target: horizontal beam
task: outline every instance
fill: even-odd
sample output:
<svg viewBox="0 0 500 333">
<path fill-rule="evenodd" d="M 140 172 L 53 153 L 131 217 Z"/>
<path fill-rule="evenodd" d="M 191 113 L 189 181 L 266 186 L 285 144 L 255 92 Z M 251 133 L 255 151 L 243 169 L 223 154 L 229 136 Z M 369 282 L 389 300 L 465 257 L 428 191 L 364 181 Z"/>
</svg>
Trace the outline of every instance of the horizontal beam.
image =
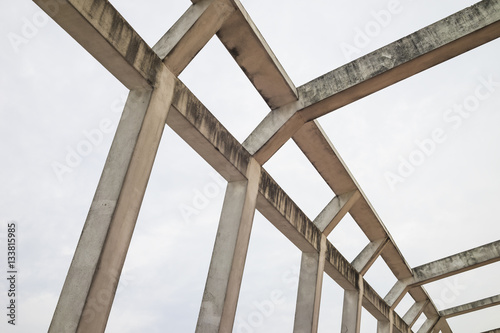
<svg viewBox="0 0 500 333">
<path fill-rule="evenodd" d="M 269 106 L 272 109 L 282 106 L 298 99 L 296 88 L 267 43 L 257 28 L 244 8 L 238 0 L 230 0 L 237 9 L 237 10 L 223 25 L 217 33 L 218 37 L 236 61 L 240 67 Z"/>
<path fill-rule="evenodd" d="M 492 297 L 486 298 L 476 301 L 465 304 L 451 308 L 440 311 L 439 314 L 442 317 L 449 318 L 465 314 L 498 305 L 500 305 L 500 294 Z"/>
<path fill-rule="evenodd" d="M 351 103 L 400 81 L 488 42 L 500 36 L 500 0 L 484 0 L 476 4 L 370 53 L 298 87 L 299 103 L 293 105 L 294 110 L 278 117 L 272 116 L 266 117 L 248 138 L 248 145 L 261 163 L 271 157 L 303 124 Z"/>
<path fill-rule="evenodd" d="M 181 81 L 177 79 L 172 103 L 172 107 L 167 117 L 166 123 L 187 143 L 204 159 L 228 181 L 233 181 L 244 180 L 247 169 L 250 162 L 251 156 L 233 136 Z"/>
<path fill-rule="evenodd" d="M 87 1 L 83 0 L 35 0 L 33 1 L 51 17 L 123 84 L 131 90 L 149 89 L 156 84 L 155 80 L 162 64 L 157 55 L 108 1 L 102 0 Z"/>
<path fill-rule="evenodd" d="M 495 262 L 500 261 L 500 241 L 496 241 L 491 243 L 474 248 L 436 261 L 413 268 L 413 273 L 414 277 L 412 282 L 409 282 L 411 286 L 421 285 L 467 271 Z"/>
</svg>

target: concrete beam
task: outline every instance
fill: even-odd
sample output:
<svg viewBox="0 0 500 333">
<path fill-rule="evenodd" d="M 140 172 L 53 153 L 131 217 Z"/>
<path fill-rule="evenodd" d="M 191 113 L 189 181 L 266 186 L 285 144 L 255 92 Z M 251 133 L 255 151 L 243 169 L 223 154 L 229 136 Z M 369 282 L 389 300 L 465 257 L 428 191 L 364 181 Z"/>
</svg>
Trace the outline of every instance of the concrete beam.
<svg viewBox="0 0 500 333">
<path fill-rule="evenodd" d="M 175 78 L 163 65 L 163 70 L 158 71 L 157 86 L 153 91 L 131 91 L 128 98 L 86 221 L 58 302 L 50 327 L 48 332 L 104 332 L 128 248 L 164 127 L 168 109 L 173 95 Z"/>
<path fill-rule="evenodd" d="M 203 158 L 228 181 L 233 181 L 244 180 L 247 169 L 251 159 L 250 155 L 232 135 L 180 80 L 177 80 L 171 109 L 167 118 L 167 124 L 181 137 Z"/>
<path fill-rule="evenodd" d="M 425 322 L 422 325 L 417 332 L 418 333 L 438 333 L 434 331 L 433 330 L 438 323 L 440 319 L 439 317 L 430 317 L 432 318 L 427 318 Z"/>
<path fill-rule="evenodd" d="M 257 208 L 268 220 L 300 249 L 304 252 L 320 251 L 320 242 L 322 233 L 316 227 L 267 173 L 263 170 L 262 172 L 260 186 L 260 193 L 257 200 Z M 378 319 L 388 318 L 390 312 L 390 308 L 382 298 L 377 294 L 354 268 L 329 241 L 326 242 L 325 265 L 325 272 L 340 285 L 343 289 L 350 290 L 357 290 L 361 279 L 363 282 L 363 306 Z M 402 319 L 397 322 L 404 326 Z"/>
<path fill-rule="evenodd" d="M 162 65 L 161 61 L 149 46 L 142 39 L 110 3 L 104 0 L 95 0 L 91 1 L 81 0 L 35 0 L 33 1 L 51 17 L 120 81 L 128 88 L 132 90 L 149 89 L 156 84 L 157 75 Z"/>
<path fill-rule="evenodd" d="M 411 286 L 420 285 L 444 278 L 480 267 L 495 262 L 500 261 L 500 241 L 496 241 L 488 244 L 441 259 L 436 261 L 413 268 L 414 279 L 411 283 Z"/>
<path fill-rule="evenodd" d="M 486 298 L 458 306 L 440 311 L 439 310 L 439 315 L 445 318 L 449 318 L 465 314 L 483 309 L 494 306 L 500 305 L 500 294 L 495 296 Z"/>
<path fill-rule="evenodd" d="M 500 333 L 500 328 L 496 329 L 495 329 L 483 332 L 481 333 Z"/>
<path fill-rule="evenodd" d="M 363 276 L 373 264 L 389 241 L 389 238 L 386 238 L 375 241 L 369 243 L 352 262 L 353 267 Z"/>
<path fill-rule="evenodd" d="M 307 253 L 302 253 L 301 266 L 300 271 L 296 306 L 294 322 L 294 333 L 316 333 L 318 329 L 321 296 L 323 276 L 325 262 L 326 240 L 326 236 L 323 235 L 321 241 L 321 247 L 319 252 Z"/>
<path fill-rule="evenodd" d="M 237 304 L 249 242 L 255 209 L 260 177 L 261 167 L 253 160 L 246 175 L 248 180 L 232 182 L 228 183 L 211 261 L 196 330 L 197 333 L 232 332 Z"/>
<path fill-rule="evenodd" d="M 476 4 L 366 55 L 311 81 L 298 88 L 299 102 L 294 113 L 290 112 L 279 117 L 266 117 L 250 136 L 253 140 L 251 153 L 259 155 L 260 150 L 266 151 L 263 160 L 271 156 L 306 122 L 317 118 L 418 73 L 490 41 L 500 36 L 500 0 L 484 0 Z"/>
<path fill-rule="evenodd" d="M 403 317 L 403 319 L 408 326 L 412 327 L 418 319 L 419 317 L 423 312 L 426 306 L 428 305 L 429 301 L 421 301 L 419 302 L 415 302 L 406 313 Z"/>
<path fill-rule="evenodd" d="M 408 291 L 409 287 L 409 281 L 412 281 L 410 280 L 398 280 L 388 293 L 384 298 L 385 302 L 393 309 L 397 306 L 404 296 Z"/>
<path fill-rule="evenodd" d="M 294 85 L 282 67 L 278 60 L 242 5 L 238 0 L 230 0 L 237 9 L 237 10 L 222 26 L 217 35 L 221 41 L 233 57 L 271 109 L 275 109 L 298 99 L 296 89 Z"/>
<path fill-rule="evenodd" d="M 386 238 L 390 239 L 381 254 L 388 266 L 398 279 L 404 279 L 412 276 L 411 268 L 406 262 L 390 236 L 387 230 L 359 185 L 350 172 L 347 166 L 334 146 L 331 142 L 326 134 L 317 121 L 312 121 L 305 124 L 293 137 L 294 141 L 334 192 L 338 194 L 346 193 L 354 191 L 358 191 L 362 196 L 350 207 L 349 212 L 358 225 L 371 242 Z"/>
<path fill-rule="evenodd" d="M 228 17 L 236 10 L 230 0 L 203 0 L 192 5 L 155 45 L 152 50 L 162 59 L 164 63 L 175 75 L 179 75 L 196 55 L 217 32 Z"/>
<path fill-rule="evenodd" d="M 343 217 L 348 213 L 350 209 L 356 202 L 361 196 L 360 192 L 356 190 L 351 192 L 345 193 L 334 197 L 325 208 L 324 208 L 313 222 L 318 228 L 321 231 L 326 235 L 330 234 L 332 230 L 336 227 Z"/>
</svg>

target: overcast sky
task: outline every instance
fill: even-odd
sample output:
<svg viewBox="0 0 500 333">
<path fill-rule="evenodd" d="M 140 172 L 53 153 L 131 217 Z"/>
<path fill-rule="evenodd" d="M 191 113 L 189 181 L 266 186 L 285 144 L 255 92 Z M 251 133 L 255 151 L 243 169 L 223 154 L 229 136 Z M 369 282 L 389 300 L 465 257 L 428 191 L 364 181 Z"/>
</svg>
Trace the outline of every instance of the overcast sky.
<svg viewBox="0 0 500 333">
<path fill-rule="evenodd" d="M 0 267 L 6 267 L 5 232 L 8 221 L 18 222 L 18 325 L 13 329 L 1 312 L 0 332 L 46 332 L 95 191 L 128 90 L 30 0 L 0 2 L 0 113 L 0 189 Z M 499 239 L 500 159 L 498 152 L 500 141 L 500 84 L 499 41 L 494 41 L 318 119 L 412 267 Z M 108 324 L 107 332 L 194 332 L 226 184 L 221 177 L 168 127 L 166 126 Z M 240 0 L 297 87 L 356 58 L 475 3 L 471 0 L 413 1 Z M 255 217 L 234 332 L 292 332 L 300 251 L 257 212 Z M 214 37 L 179 77 L 241 143 L 270 111 L 218 39 Z M 266 164 L 265 168 L 312 220 L 334 195 L 293 142 L 289 142 Z M 424 286 L 440 310 L 500 293 L 500 264 L 485 267 Z M 190 5 L 190 1 L 116 0 L 111 1 L 151 47 Z M 325 274 L 319 332 L 339 332 L 343 297 L 341 289 Z M 347 216 L 328 238 L 351 261 L 368 241 L 352 219 Z M 500 306 L 448 320 L 455 333 L 479 332 L 500 327 Z M 382 260 L 378 260 L 365 278 L 384 297 L 396 280 Z M 375 332 L 376 320 L 364 310 L 361 332 Z M 6 306 L 6 279 L 0 281 L 0 309 Z M 402 316 L 411 304 L 407 296 L 397 309 Z M 99 132 L 92 143 L 89 134 Z"/>
</svg>

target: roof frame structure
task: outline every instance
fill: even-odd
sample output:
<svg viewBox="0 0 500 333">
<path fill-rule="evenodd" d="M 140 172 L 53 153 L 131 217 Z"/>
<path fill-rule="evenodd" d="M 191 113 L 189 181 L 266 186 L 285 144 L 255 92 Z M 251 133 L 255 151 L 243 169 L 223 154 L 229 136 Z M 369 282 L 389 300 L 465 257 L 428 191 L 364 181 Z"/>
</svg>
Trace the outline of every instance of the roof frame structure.
<svg viewBox="0 0 500 333">
<path fill-rule="evenodd" d="M 500 0 L 483 0 L 474 5 L 296 88 L 244 8 L 238 0 L 197 0 L 152 49 L 148 46 L 110 3 L 104 0 L 33 0 L 131 91 L 58 303 L 49 332 L 104 332 L 118 282 L 164 126 L 168 125 L 229 182 L 218 231 L 228 237 L 217 237 L 196 332 L 228 332 L 232 329 L 254 212 L 258 210 L 303 253 L 303 263 L 311 262 L 316 269 L 312 273 L 303 265 L 300 276 L 311 277 L 299 286 L 299 292 L 320 293 L 323 270 L 345 290 L 344 311 L 358 311 L 353 318 L 344 314 L 343 322 L 358 333 L 361 306 L 377 319 L 379 332 L 411 332 L 417 318 L 423 313 L 427 319 L 418 332 L 452 332 L 445 318 L 499 304 L 496 296 L 439 312 L 421 284 L 500 260 L 500 249 L 496 242 L 412 269 L 406 262 L 397 245 L 316 119 L 321 116 L 492 40 L 500 36 Z M 272 110 L 244 143 L 240 144 L 177 77 L 213 35 L 217 35 Z M 336 195 L 315 220 L 311 221 L 264 169 L 263 165 L 291 137 Z M 351 264 L 325 237 L 348 212 L 371 241 Z M 362 277 L 380 255 L 399 281 L 384 299 Z M 318 298 L 297 298 L 297 309 L 312 310 L 297 317 L 294 332 L 317 332 Z M 393 310 L 407 291 L 416 302 L 402 318 Z"/>
</svg>

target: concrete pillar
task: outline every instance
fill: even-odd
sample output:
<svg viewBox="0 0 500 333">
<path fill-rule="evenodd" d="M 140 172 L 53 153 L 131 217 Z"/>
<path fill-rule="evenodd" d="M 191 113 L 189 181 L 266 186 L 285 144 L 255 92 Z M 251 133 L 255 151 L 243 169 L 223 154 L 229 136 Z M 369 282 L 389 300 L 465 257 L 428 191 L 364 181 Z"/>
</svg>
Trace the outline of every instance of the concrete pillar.
<svg viewBox="0 0 500 333">
<path fill-rule="evenodd" d="M 390 314 L 391 320 L 389 321 L 378 321 L 377 326 L 377 333 L 393 333 L 393 326 L 394 328 L 392 321 L 392 310 Z"/>
<path fill-rule="evenodd" d="M 255 209 L 260 177 L 261 168 L 255 160 L 250 160 L 247 172 L 247 180 L 229 182 L 227 188 L 209 270 L 196 329 L 197 333 L 231 332 L 233 327 L 235 314 L 248 247 Z"/>
<path fill-rule="evenodd" d="M 164 127 L 174 90 L 174 76 L 162 65 L 157 78 L 157 87 L 152 91 L 131 91 L 127 101 L 112 145 L 66 279 L 49 329 L 51 333 L 71 333 L 76 332 L 95 333 L 104 332 L 125 258 Z"/>
<path fill-rule="evenodd" d="M 324 234 L 321 239 L 321 252 L 307 253 L 302 254 L 300 274 L 294 324 L 294 333 L 313 333 L 317 332 L 318 328 L 319 315 L 322 285 L 323 276 L 325 261 L 326 241 L 326 237 Z"/>
<path fill-rule="evenodd" d="M 363 293 L 362 288 L 357 290 L 345 290 L 344 292 L 343 311 L 342 316 L 341 333 L 359 333 L 360 331 L 362 307 Z M 360 283 L 361 287 L 364 283 Z"/>
</svg>

